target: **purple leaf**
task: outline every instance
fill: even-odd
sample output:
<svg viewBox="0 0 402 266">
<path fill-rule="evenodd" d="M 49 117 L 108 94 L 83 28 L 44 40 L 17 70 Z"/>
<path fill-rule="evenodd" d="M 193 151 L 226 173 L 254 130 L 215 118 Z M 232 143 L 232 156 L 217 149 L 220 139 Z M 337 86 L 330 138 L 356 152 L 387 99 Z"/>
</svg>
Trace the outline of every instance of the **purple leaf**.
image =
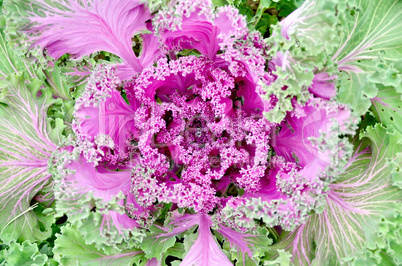
<svg viewBox="0 0 402 266">
<path fill-rule="evenodd" d="M 30 34 L 30 37 L 34 44 L 46 48 L 49 55 L 56 59 L 67 53 L 78 59 L 95 52 L 102 51 L 106 51 L 117 55 L 124 61 L 124 65 L 131 68 L 131 73 L 139 72 L 151 61 L 148 55 L 144 51 L 138 59 L 132 49 L 132 42 L 131 38 L 135 35 L 147 30 L 146 21 L 152 18 L 148 9 L 138 1 L 124 0 L 113 1 L 111 0 L 94 0 L 82 2 L 77 0 L 69 1 L 63 1 L 57 0 L 49 2 L 42 0 L 37 0 L 35 4 L 40 5 L 40 12 L 35 13 L 31 12 L 30 23 L 25 30 Z M 151 47 L 152 56 L 155 49 L 154 41 L 151 41 L 150 37 L 146 37 L 147 47 Z"/>
<path fill-rule="evenodd" d="M 232 263 L 226 256 L 218 245 L 216 241 L 213 237 L 210 230 L 212 223 L 209 216 L 205 215 L 200 215 L 199 225 L 198 232 L 198 238 L 192 246 L 180 265 L 187 265 L 208 266 L 213 265 L 230 266 L 234 265 Z"/>
</svg>

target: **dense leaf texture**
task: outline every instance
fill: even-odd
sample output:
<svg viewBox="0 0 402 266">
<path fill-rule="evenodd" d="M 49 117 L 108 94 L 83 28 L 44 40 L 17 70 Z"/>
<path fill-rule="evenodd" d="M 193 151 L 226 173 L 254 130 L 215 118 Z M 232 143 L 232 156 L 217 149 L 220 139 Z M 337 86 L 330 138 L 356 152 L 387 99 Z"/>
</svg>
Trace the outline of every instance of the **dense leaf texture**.
<svg viewBox="0 0 402 266">
<path fill-rule="evenodd" d="M 402 2 L 397 0 L 389 1 L 352 1 L 348 2 L 340 0 L 320 1 L 309 0 L 282 21 L 271 38 L 274 45 L 270 52 L 275 57 L 283 57 L 280 68 L 276 68 L 275 73 L 277 79 L 273 86 L 265 88 L 267 92 L 275 94 L 281 103 L 266 116 L 271 119 L 275 119 L 275 113 L 291 109 L 285 98 L 289 95 L 294 95 L 298 97 L 298 101 L 303 101 L 304 97 L 300 90 L 304 86 L 314 85 L 312 78 L 314 73 L 315 78 L 325 72 L 329 74 L 329 77 L 337 76 L 336 85 L 340 88 L 337 97 L 341 102 L 350 105 L 358 115 L 362 115 L 370 108 L 370 99 L 375 97 L 378 91 L 377 84 L 397 87 L 401 82 L 402 50 L 401 23 L 397 23 L 402 20 Z M 284 86 L 289 86 L 285 91 L 275 90 Z M 323 92 L 315 90 L 315 94 L 320 96 Z"/>
<path fill-rule="evenodd" d="M 1 238 L 6 242 L 13 240 L 33 240 L 46 238 L 49 233 L 44 231 L 44 227 L 32 211 L 28 211 L 32 199 L 39 190 L 49 181 L 50 175 L 47 171 L 47 162 L 56 147 L 55 143 L 60 141 L 58 137 L 63 128 L 62 123 L 55 123 L 58 127 L 52 132 L 46 116 L 47 107 L 54 101 L 47 90 L 39 91 L 42 82 L 35 80 L 28 84 L 22 75 L 12 75 L 1 81 L 3 98 L 1 99 L 0 112 L 0 207 L 0 220 Z"/>
<path fill-rule="evenodd" d="M 382 219 L 387 220 L 382 212 L 396 208 L 398 200 L 402 197 L 402 192 L 399 188 L 392 186 L 392 168 L 388 162 L 395 160 L 401 148 L 401 135 L 396 132 L 388 132 L 382 126 L 378 125 L 361 134 L 362 139 L 361 143 L 357 145 L 356 150 L 347 167 L 346 172 L 339 177 L 338 181 L 330 185 L 331 189 L 327 197 L 325 209 L 322 214 L 313 214 L 307 223 L 283 237 L 280 243 L 275 245 L 276 248 L 285 248 L 292 253 L 295 263 L 301 265 L 309 264 L 318 265 L 338 265 L 343 260 L 351 260 L 359 254 L 363 246 L 373 249 L 378 245 L 377 240 L 368 236 L 375 228 L 374 224 Z"/>
<path fill-rule="evenodd" d="M 61 232 L 62 234 L 58 236 L 57 240 L 55 242 L 54 252 L 56 256 L 56 260 L 62 264 L 60 265 L 73 265 L 77 264 L 86 265 L 130 265 L 134 263 L 145 262 L 145 259 L 141 259 L 143 252 L 134 249 L 130 250 L 123 250 L 116 247 L 110 254 L 106 254 L 102 251 L 96 248 L 95 244 L 87 245 L 84 237 L 74 226 L 63 226 Z"/>
<path fill-rule="evenodd" d="M 9 265 L 44 265 L 48 260 L 47 255 L 40 253 L 38 247 L 36 243 L 32 244 L 28 241 L 25 241 L 21 244 L 17 243 L 11 243 L 7 252 L 7 256 L 6 263 Z"/>
<path fill-rule="evenodd" d="M 402 29 L 402 2 L 397 0 L 389 1 L 380 0 L 378 1 L 358 1 L 359 11 L 354 14 L 355 23 L 347 24 L 346 32 L 348 33 L 340 43 L 340 47 L 334 55 L 333 58 L 338 65 L 338 69 L 342 71 L 339 95 L 340 100 L 353 106 L 356 112 L 362 114 L 366 112 L 370 105 L 369 99 L 374 97 L 377 90 L 373 83 L 378 83 L 388 86 L 400 86 L 401 81 L 402 63 L 402 37 L 399 33 Z M 356 91 L 359 97 L 356 101 Z"/>
<path fill-rule="evenodd" d="M 50 1 L 40 0 L 35 1 L 17 0 L 11 0 L 6 3 L 6 9 L 11 25 L 15 25 L 17 29 L 28 33 L 28 43 L 45 48 L 48 54 L 56 59 L 67 53 L 78 59 L 95 52 L 106 51 L 119 56 L 125 63 L 120 66 L 123 73 L 128 72 L 134 73 L 142 70 L 145 64 L 153 61 L 152 52 L 144 53 L 138 58 L 132 50 L 132 36 L 147 31 L 146 21 L 151 19 L 151 15 L 144 5 L 137 1 L 121 0 L 117 1 L 101 0 L 82 1 L 76 0 L 71 1 L 55 0 Z M 146 36 L 144 48 L 156 49 L 155 42 Z"/>
</svg>

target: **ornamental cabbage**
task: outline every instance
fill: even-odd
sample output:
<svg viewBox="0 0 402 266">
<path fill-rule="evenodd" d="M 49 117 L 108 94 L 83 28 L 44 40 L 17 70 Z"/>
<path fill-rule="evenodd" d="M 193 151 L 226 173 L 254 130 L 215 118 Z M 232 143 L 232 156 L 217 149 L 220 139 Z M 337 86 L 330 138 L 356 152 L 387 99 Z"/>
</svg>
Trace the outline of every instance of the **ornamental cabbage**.
<svg viewBox="0 0 402 266">
<path fill-rule="evenodd" d="M 289 0 L 265 1 L 172 0 L 168 1 L 113 0 L 5 0 L 1 2 L 0 55 L 0 111 L 0 265 L 34 264 L 39 265 L 291 265 L 359 265 L 363 264 L 396 265 L 402 263 L 400 246 L 402 189 L 400 167 L 402 163 L 401 94 L 402 51 L 401 47 L 402 5 L 401 1 Z"/>
</svg>

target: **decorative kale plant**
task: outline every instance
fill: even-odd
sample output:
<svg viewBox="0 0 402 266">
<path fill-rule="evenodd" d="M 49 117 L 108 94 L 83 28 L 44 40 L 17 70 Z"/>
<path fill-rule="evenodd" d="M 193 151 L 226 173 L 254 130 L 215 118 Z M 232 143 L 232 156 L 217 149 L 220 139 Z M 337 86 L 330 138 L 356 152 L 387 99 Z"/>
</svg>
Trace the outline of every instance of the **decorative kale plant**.
<svg viewBox="0 0 402 266">
<path fill-rule="evenodd" d="M 2 0 L 1 4 L 0 56 L 0 265 L 290 265 L 402 265 L 402 172 L 402 0 L 305 0 L 266 0 L 256 1 L 234 0 L 164 0 L 143 2 L 138 0 Z"/>
</svg>

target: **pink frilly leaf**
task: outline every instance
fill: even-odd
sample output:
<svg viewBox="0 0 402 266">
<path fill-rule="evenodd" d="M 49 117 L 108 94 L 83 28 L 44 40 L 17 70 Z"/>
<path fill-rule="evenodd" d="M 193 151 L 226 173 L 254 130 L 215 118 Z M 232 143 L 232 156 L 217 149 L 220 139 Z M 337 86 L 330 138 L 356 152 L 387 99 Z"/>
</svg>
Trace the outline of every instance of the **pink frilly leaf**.
<svg viewBox="0 0 402 266">
<path fill-rule="evenodd" d="M 31 23 L 24 29 L 30 34 L 30 38 L 33 44 L 45 48 L 50 56 L 56 59 L 67 53 L 78 59 L 95 52 L 102 51 L 106 51 L 114 54 L 118 56 L 123 60 L 125 65 L 130 67 L 132 74 L 139 72 L 151 61 L 145 51 L 139 58 L 134 53 L 132 47 L 132 37 L 137 34 L 147 31 L 146 21 L 152 18 L 148 9 L 138 1 L 122 0 L 115 1 L 107 0 L 94 0 L 83 2 L 76 0 L 66 2 L 58 0 L 50 2 L 42 0 L 37 0 L 36 3 L 41 8 L 38 14 L 31 12 L 29 19 Z M 150 41 L 150 37 L 146 37 L 146 47 L 150 46 L 154 48 L 154 42 Z M 152 54 L 155 49 L 151 49 Z"/>
<path fill-rule="evenodd" d="M 198 238 L 192 246 L 187 254 L 184 258 L 180 265 L 192 265 L 203 266 L 216 265 L 229 266 L 233 265 L 232 263 L 223 252 L 212 235 L 210 229 L 212 223 L 209 216 L 205 215 L 200 215 L 199 219 Z"/>
</svg>

